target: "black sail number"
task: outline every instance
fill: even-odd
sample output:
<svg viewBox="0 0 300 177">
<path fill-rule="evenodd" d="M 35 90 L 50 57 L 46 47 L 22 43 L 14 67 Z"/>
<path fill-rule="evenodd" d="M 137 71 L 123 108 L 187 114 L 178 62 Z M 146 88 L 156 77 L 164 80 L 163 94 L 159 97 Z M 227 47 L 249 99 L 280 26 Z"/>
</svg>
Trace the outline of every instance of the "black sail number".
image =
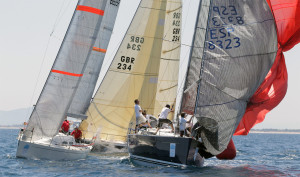
<svg viewBox="0 0 300 177">
<path fill-rule="evenodd" d="M 127 45 L 127 49 L 135 50 L 136 51 L 140 51 L 143 43 L 144 43 L 145 40 L 144 37 L 132 36 L 130 37 L 130 41 Z"/>
<path fill-rule="evenodd" d="M 132 67 L 132 64 L 133 66 L 135 62 L 135 58 L 134 57 L 122 56 L 121 55 L 120 61 L 121 62 L 117 63 L 117 69 L 122 70 L 126 70 L 131 71 Z"/>
</svg>

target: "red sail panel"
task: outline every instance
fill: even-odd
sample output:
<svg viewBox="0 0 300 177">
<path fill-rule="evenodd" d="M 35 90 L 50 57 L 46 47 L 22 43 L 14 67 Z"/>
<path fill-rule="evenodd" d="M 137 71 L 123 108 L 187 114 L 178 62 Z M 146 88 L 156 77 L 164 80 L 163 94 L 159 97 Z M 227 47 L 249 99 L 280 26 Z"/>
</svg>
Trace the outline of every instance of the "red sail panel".
<svg viewBox="0 0 300 177">
<path fill-rule="evenodd" d="M 244 116 L 237 128 L 234 135 L 247 135 L 252 127 L 257 124 L 263 121 L 266 114 L 280 103 L 284 97 L 286 93 L 287 89 L 287 79 L 288 79 L 284 56 L 282 52 L 290 50 L 294 46 L 300 42 L 300 0 L 267 0 L 273 12 L 276 23 L 278 36 L 278 48 L 279 48 L 276 59 L 272 67 L 261 86 L 257 89 L 256 93 L 252 97 L 248 105 Z"/>
</svg>

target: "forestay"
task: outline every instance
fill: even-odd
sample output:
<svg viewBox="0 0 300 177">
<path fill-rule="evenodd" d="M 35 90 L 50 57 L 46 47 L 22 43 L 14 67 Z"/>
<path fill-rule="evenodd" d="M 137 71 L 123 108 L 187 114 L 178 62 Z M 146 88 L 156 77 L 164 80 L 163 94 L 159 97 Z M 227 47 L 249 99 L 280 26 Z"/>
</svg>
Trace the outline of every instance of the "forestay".
<svg viewBox="0 0 300 177">
<path fill-rule="evenodd" d="M 107 140 L 114 142 L 125 142 L 130 122 L 135 122 L 134 109 L 134 100 L 138 98 L 143 109 L 147 110 L 148 114 L 153 114 L 156 101 L 155 96 L 157 92 L 157 87 L 159 80 L 160 63 L 163 60 L 176 65 L 179 57 L 175 54 L 171 54 L 172 49 L 178 53 L 180 42 L 180 28 L 176 31 L 178 24 L 180 27 L 180 17 L 178 23 L 176 21 L 180 16 L 181 4 L 179 0 L 172 1 L 162 0 L 142 0 L 139 5 L 136 13 L 124 38 L 91 104 L 87 112 L 88 118 L 81 125 L 85 139 L 91 139 L 96 135 L 98 139 Z M 159 89 L 163 88 L 168 89 L 172 86 L 176 87 L 177 82 L 170 78 L 171 82 L 163 85 Z M 175 43 L 172 42 L 173 38 L 168 33 L 172 33 L 175 28 Z M 175 22 L 175 26 L 169 22 L 164 22 L 170 18 Z M 164 81 L 164 75 L 161 76 L 161 81 Z M 163 40 L 165 45 L 162 50 Z M 176 19 L 172 19 L 175 13 Z M 167 7 L 171 9 L 166 10 Z"/>
<path fill-rule="evenodd" d="M 191 59 L 187 77 L 183 105 L 182 104 L 183 111 L 194 113 L 198 120 L 199 124 L 198 132 L 201 137 L 208 152 L 214 155 L 221 153 L 227 146 L 236 128 L 244 114 L 248 102 L 250 98 L 255 92 L 264 79 L 271 67 L 275 59 L 277 51 L 277 38 L 274 20 L 268 4 L 264 1 L 259 0 L 247 1 L 202 0 L 200 3 L 198 14 L 197 28 L 193 45 Z"/>
<path fill-rule="evenodd" d="M 111 5 L 111 3 L 116 1 L 102 0 L 80 0 L 77 5 L 73 16 L 66 34 L 45 85 L 29 120 L 29 122 L 24 134 L 23 140 L 36 140 L 45 137 L 52 137 L 57 134 L 63 120 L 78 88 L 83 77 L 87 77 L 85 70 L 88 66 L 88 60 L 95 57 L 94 55 L 93 47 L 99 47 L 95 43 L 96 39 L 99 38 L 99 30 L 105 26 L 102 22 L 103 15 L 105 14 L 106 5 Z M 104 41 L 104 45 L 106 45 L 106 41 Z M 79 90 L 78 93 L 83 92 Z M 86 92 L 93 92 L 91 90 Z"/>
</svg>

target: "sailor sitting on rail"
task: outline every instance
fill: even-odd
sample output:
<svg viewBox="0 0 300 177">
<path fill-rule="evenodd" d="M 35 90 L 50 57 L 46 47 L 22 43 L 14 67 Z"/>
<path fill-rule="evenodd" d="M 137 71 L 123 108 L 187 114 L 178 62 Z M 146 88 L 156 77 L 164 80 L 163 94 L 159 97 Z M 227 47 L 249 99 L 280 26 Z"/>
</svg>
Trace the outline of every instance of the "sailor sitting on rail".
<svg viewBox="0 0 300 177">
<path fill-rule="evenodd" d="M 76 126 L 73 131 L 72 130 L 71 136 L 74 136 L 75 141 L 78 143 L 80 143 L 82 135 L 81 129 L 80 131 L 79 128 Z"/>
<path fill-rule="evenodd" d="M 157 130 L 155 134 L 157 134 L 157 133 L 162 126 L 164 122 L 165 123 L 166 123 L 170 125 L 172 129 L 172 132 L 174 132 L 174 128 L 172 122 L 168 119 L 167 118 L 167 117 L 170 112 L 174 112 L 173 107 L 172 105 L 172 109 L 170 109 L 170 105 L 168 103 L 162 110 L 160 114 L 159 115 L 159 121 Z"/>
<path fill-rule="evenodd" d="M 143 109 L 142 114 L 146 119 L 146 123 L 145 123 L 141 126 L 148 128 L 152 128 L 151 124 L 150 126 L 151 118 L 150 120 L 151 115 L 147 115 L 147 111 L 145 109 L 144 111 Z"/>
</svg>

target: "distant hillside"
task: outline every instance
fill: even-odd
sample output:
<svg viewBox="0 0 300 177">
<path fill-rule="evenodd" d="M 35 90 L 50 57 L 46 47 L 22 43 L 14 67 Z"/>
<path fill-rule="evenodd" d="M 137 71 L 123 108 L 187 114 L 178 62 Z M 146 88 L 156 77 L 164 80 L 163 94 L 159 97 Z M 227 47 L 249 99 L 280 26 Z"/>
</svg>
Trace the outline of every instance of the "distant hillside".
<svg viewBox="0 0 300 177">
<path fill-rule="evenodd" d="M 1 111 L 0 109 L 0 126 L 7 126 L 18 125 L 23 124 L 23 122 L 28 120 L 29 117 L 31 112 L 31 108 L 21 108 L 23 109 L 19 109 L 8 111 Z"/>
</svg>

